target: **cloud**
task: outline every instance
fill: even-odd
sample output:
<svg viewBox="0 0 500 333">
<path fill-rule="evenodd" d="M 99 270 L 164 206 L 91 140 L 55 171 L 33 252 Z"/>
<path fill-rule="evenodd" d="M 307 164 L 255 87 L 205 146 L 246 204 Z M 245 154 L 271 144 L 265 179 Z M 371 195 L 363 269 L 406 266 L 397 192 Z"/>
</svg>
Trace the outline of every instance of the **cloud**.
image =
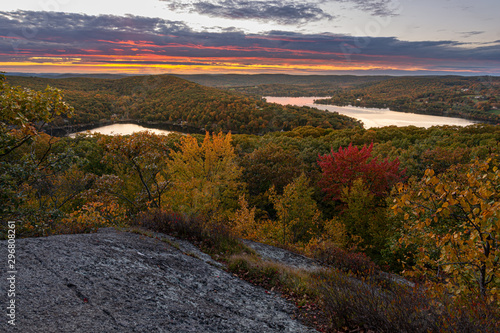
<svg viewBox="0 0 500 333">
<path fill-rule="evenodd" d="M 317 3 L 306 2 L 269 0 L 271 1 L 247 0 L 226 0 L 181 2 L 173 0 L 160 0 L 167 2 L 170 9 L 176 11 L 183 11 L 205 15 L 212 17 L 219 17 L 229 19 L 235 19 L 254 20 L 268 22 L 274 22 L 286 25 L 299 25 L 308 22 L 326 19 L 330 20 L 335 17 L 325 12 L 319 7 Z"/>
<path fill-rule="evenodd" d="M 394 16 L 398 14 L 400 9 L 400 1 L 394 0 L 333 0 L 338 2 L 351 4 L 358 9 L 364 11 L 368 12 L 373 15 L 378 16 Z"/>
<path fill-rule="evenodd" d="M 310 1 L 288 0 L 281 1 L 277 0 L 264 1 L 258 0 L 193 0 L 189 1 L 167 0 L 159 0 L 167 3 L 168 8 L 174 11 L 186 12 L 229 19 L 237 19 L 254 20 L 268 22 L 273 22 L 286 25 L 300 25 L 307 22 L 333 19 L 337 16 L 326 12 L 321 7 L 333 3 L 340 3 L 349 5 L 361 10 L 377 16 L 392 16 L 397 15 L 400 9 L 400 2 L 397 0 L 316 0 Z"/>
<path fill-rule="evenodd" d="M 135 67 L 146 66 L 204 66 L 203 70 L 214 68 L 224 68 L 228 70 L 283 71 L 305 70 L 312 71 L 328 71 L 334 68 L 343 69 L 433 69 L 447 66 L 459 69 L 485 66 L 497 72 L 500 67 L 500 42 L 496 41 L 485 44 L 466 44 L 453 41 L 403 41 L 393 37 L 376 37 L 337 35 L 328 33 L 312 34 L 276 30 L 258 34 L 250 34 L 234 29 L 220 30 L 216 32 L 195 31 L 183 22 L 129 15 L 125 16 L 102 15 L 96 16 L 81 14 L 26 11 L 0 12 L 0 60 L 3 64 L 40 63 L 70 63 L 76 66 L 98 65 Z"/>
<path fill-rule="evenodd" d="M 478 35 L 485 33 L 485 31 L 470 31 L 466 32 L 459 32 L 459 33 L 462 37 L 467 38 Z"/>
</svg>

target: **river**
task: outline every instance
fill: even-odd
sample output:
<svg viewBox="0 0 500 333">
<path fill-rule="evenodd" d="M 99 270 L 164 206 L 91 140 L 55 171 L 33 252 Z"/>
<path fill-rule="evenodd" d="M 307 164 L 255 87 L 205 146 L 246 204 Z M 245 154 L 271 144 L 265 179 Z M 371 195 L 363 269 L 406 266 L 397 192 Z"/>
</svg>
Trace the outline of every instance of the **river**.
<svg viewBox="0 0 500 333">
<path fill-rule="evenodd" d="M 365 128 L 389 126 L 394 125 L 399 127 L 413 125 L 419 127 L 423 127 L 428 128 L 432 126 L 443 125 L 450 125 L 465 126 L 475 124 L 472 121 L 460 118 L 445 117 L 419 114 L 390 111 L 389 109 L 365 108 L 350 106 L 343 107 L 330 105 L 314 104 L 314 100 L 327 97 L 263 97 L 269 102 L 285 105 L 289 104 L 293 105 L 314 107 L 322 110 L 333 111 L 362 121 Z"/>
</svg>

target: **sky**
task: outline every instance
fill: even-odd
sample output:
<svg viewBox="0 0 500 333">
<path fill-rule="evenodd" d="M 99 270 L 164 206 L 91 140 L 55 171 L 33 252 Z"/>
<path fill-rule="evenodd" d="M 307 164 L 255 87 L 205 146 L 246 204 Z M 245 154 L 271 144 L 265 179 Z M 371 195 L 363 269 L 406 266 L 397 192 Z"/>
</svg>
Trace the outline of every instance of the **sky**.
<svg viewBox="0 0 500 333">
<path fill-rule="evenodd" d="M 0 5 L 0 71 L 38 73 L 84 73 L 177 74 L 226 73 L 255 74 L 259 73 L 389 75 L 456 74 L 461 75 L 500 75 L 500 0 L 317 0 L 309 1 L 287 0 L 136 0 L 15 0 Z"/>
</svg>

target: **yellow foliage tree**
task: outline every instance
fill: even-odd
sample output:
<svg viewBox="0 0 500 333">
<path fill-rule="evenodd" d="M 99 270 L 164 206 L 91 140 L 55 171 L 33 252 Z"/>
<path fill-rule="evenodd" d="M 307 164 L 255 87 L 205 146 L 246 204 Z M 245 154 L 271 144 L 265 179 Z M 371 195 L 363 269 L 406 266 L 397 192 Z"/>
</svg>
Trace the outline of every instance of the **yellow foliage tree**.
<svg viewBox="0 0 500 333">
<path fill-rule="evenodd" d="M 251 239 L 255 237 L 256 222 L 255 217 L 255 213 L 256 207 L 249 208 L 248 203 L 244 195 L 241 195 L 238 202 L 240 207 L 235 213 L 232 219 L 232 227 L 233 231 L 238 237 L 249 238 Z"/>
<path fill-rule="evenodd" d="M 265 218 L 257 220 L 256 217 L 256 207 L 249 208 L 249 204 L 243 194 L 239 199 L 240 208 L 235 213 L 231 220 L 232 224 L 232 230 L 235 236 L 256 241 L 267 244 L 274 245 L 280 244 L 282 241 L 282 227 L 279 221 L 272 220 Z"/>
<path fill-rule="evenodd" d="M 341 248 L 345 248 L 347 244 L 348 238 L 345 224 L 339 218 L 335 217 L 331 219 L 323 222 L 323 232 L 321 236 L 322 240 L 332 243 L 335 246 Z"/>
<path fill-rule="evenodd" d="M 411 274 L 423 274 L 445 283 L 457 294 L 468 294 L 471 290 L 490 302 L 499 302 L 500 290 L 500 173 L 498 167 L 498 156 L 484 161 L 477 161 L 467 166 L 455 166 L 440 175 L 435 175 L 434 170 L 427 170 L 421 181 L 398 186 L 399 195 L 395 200 L 394 211 L 403 219 L 402 236 L 399 241 L 401 245 L 416 248 L 413 254 L 416 264 Z"/>
<path fill-rule="evenodd" d="M 243 186 L 239 180 L 241 173 L 241 169 L 237 164 L 235 152 L 231 144 L 231 133 L 225 135 L 221 133 L 212 135 L 207 132 L 202 145 L 193 137 L 188 135 L 182 138 L 178 151 L 171 153 L 167 165 L 168 173 L 173 185 L 171 189 L 165 194 L 165 198 L 174 210 L 179 211 L 192 215 L 204 215 L 211 219 L 217 215 L 217 219 L 228 218 L 237 206 L 238 194 Z"/>
</svg>

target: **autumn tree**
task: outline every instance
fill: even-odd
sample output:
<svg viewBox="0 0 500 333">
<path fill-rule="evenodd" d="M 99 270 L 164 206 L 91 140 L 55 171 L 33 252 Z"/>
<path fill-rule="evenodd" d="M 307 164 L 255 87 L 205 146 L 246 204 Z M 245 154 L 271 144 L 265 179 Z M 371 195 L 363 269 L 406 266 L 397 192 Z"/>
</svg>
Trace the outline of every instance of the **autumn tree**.
<svg viewBox="0 0 500 333">
<path fill-rule="evenodd" d="M 42 92 L 9 85 L 1 75 L 0 80 L 0 183 L 1 187 L 0 196 L 2 203 L 0 210 L 0 216 L 18 219 L 24 219 L 26 212 L 23 206 L 29 200 L 32 204 L 36 199 L 39 206 L 31 212 L 39 215 L 44 212 L 44 206 L 45 199 L 50 198 L 54 204 L 50 206 L 59 208 L 65 201 L 53 191 L 46 191 L 46 182 L 61 181 L 61 172 L 65 171 L 72 156 L 71 152 L 53 154 L 53 146 L 56 141 L 40 132 L 43 125 L 52 121 L 58 115 L 71 115 L 73 110 L 62 100 L 62 96 L 59 90 L 49 87 Z M 64 182 L 58 183 L 64 188 Z M 49 197 L 44 195 L 49 193 Z"/>
<path fill-rule="evenodd" d="M 252 152 L 243 156 L 240 163 L 243 169 L 243 173 L 242 177 L 246 184 L 249 195 L 249 203 L 257 208 L 266 215 L 272 211 L 272 205 L 269 200 L 266 192 L 273 186 L 278 194 L 282 194 L 285 186 L 290 183 L 304 171 L 305 167 L 304 162 L 300 159 L 298 150 L 294 149 L 288 149 L 286 150 L 274 143 L 266 143 Z"/>
<path fill-rule="evenodd" d="M 350 188 L 355 180 L 360 179 L 368 186 L 371 193 L 378 197 L 383 197 L 387 195 L 393 185 L 403 178 L 404 172 L 399 167 L 399 162 L 397 159 L 390 161 L 386 159 L 380 162 L 377 157 L 372 157 L 373 143 L 369 146 L 365 146 L 361 149 L 351 144 L 344 150 L 341 146 L 337 152 L 332 150 L 330 154 L 319 155 L 318 163 L 322 172 L 322 177 L 320 181 L 320 185 L 329 198 L 335 201 L 341 200 L 343 188 Z"/>
<path fill-rule="evenodd" d="M 238 200 L 239 208 L 234 214 L 231 219 L 232 225 L 232 231 L 236 236 L 248 239 L 255 239 L 258 235 L 258 226 L 256 222 L 255 215 L 256 207 L 250 208 L 248 203 L 244 195 L 240 195 Z"/>
<path fill-rule="evenodd" d="M 472 291 L 491 302 L 499 302 L 500 288 L 500 172 L 498 168 L 498 155 L 485 161 L 477 160 L 469 165 L 453 167 L 437 176 L 432 169 L 427 170 L 421 181 L 413 181 L 406 185 L 400 184 L 393 209 L 404 222 L 401 228 L 401 237 L 399 242 L 402 246 L 416 249 L 411 253 L 406 254 L 415 260 L 415 267 L 408 267 L 407 274 L 422 274 L 439 282 L 443 282 L 457 294 L 467 294 Z"/>
<path fill-rule="evenodd" d="M 201 146 L 196 138 L 188 135 L 182 138 L 177 150 L 171 153 L 167 163 L 168 174 L 172 182 L 172 187 L 165 196 L 172 208 L 177 211 L 192 215 L 200 214 L 212 218 L 225 218 L 238 207 L 238 195 L 242 188 L 242 183 L 240 182 L 241 170 L 236 161 L 236 155 L 231 144 L 231 133 L 225 135 L 221 133 L 211 135 L 207 132 Z"/>
<path fill-rule="evenodd" d="M 312 197 L 314 189 L 309 185 L 309 181 L 305 174 L 302 174 L 285 187 L 282 196 L 278 194 L 273 186 L 269 191 L 270 199 L 277 213 L 278 221 L 281 228 L 280 234 L 278 238 L 282 244 L 306 243 L 317 233 L 319 226 L 321 214 L 317 207 L 316 203 Z"/>
<path fill-rule="evenodd" d="M 169 136 L 157 135 L 147 131 L 135 133 L 129 136 L 125 136 L 101 137 L 101 143 L 105 148 L 106 152 L 105 157 L 106 162 L 111 166 L 115 174 L 119 176 L 123 183 L 122 189 L 115 193 L 119 198 L 130 206 L 134 210 L 142 210 L 147 207 L 162 208 L 163 204 L 163 195 L 168 189 L 171 183 L 170 182 L 167 170 L 167 161 L 170 150 L 174 146 L 173 141 Z"/>
<path fill-rule="evenodd" d="M 122 226 L 126 224 L 127 218 L 127 211 L 126 206 L 120 204 L 119 196 L 117 195 L 124 183 L 122 179 L 115 175 L 104 175 L 94 180 L 92 186 L 78 194 L 78 205 L 68 214 L 63 218 L 61 223 L 56 226 L 56 233 L 74 233 L 93 232 L 100 228 L 105 227 Z"/>
<path fill-rule="evenodd" d="M 337 223 L 342 223 L 346 233 L 346 246 L 364 251 L 375 260 L 380 259 L 380 254 L 385 245 L 389 230 L 387 217 L 385 213 L 387 206 L 385 199 L 394 184 L 403 178 L 404 172 L 400 170 L 398 159 L 389 162 L 388 158 L 381 161 L 376 157 L 372 156 L 373 143 L 360 149 L 351 144 L 344 150 L 341 146 L 337 152 L 332 150 L 330 154 L 319 156 L 318 163 L 322 171 L 322 176 L 319 183 L 326 195 L 326 199 L 342 203 L 338 212 Z"/>
</svg>

